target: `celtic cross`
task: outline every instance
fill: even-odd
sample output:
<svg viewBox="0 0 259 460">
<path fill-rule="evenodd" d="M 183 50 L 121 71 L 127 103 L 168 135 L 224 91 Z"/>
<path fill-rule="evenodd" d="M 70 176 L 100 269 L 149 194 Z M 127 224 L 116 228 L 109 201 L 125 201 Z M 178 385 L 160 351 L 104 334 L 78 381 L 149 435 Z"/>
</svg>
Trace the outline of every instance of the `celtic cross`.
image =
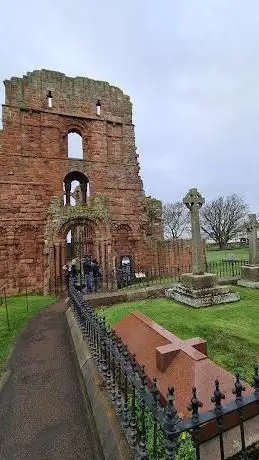
<svg viewBox="0 0 259 460">
<path fill-rule="evenodd" d="M 256 214 L 249 214 L 248 217 L 249 221 L 245 224 L 244 229 L 248 234 L 249 242 L 249 264 L 251 265 L 255 265 L 257 261 L 257 230 L 258 226 L 259 226 L 256 218 Z"/>
<path fill-rule="evenodd" d="M 194 189 L 190 189 L 186 196 L 184 197 L 183 202 L 187 207 L 190 211 L 191 217 L 192 239 L 192 273 L 197 275 L 198 274 L 204 274 L 204 257 L 201 238 L 200 225 L 199 213 L 200 209 L 206 200 L 204 199 L 195 187 Z"/>
</svg>

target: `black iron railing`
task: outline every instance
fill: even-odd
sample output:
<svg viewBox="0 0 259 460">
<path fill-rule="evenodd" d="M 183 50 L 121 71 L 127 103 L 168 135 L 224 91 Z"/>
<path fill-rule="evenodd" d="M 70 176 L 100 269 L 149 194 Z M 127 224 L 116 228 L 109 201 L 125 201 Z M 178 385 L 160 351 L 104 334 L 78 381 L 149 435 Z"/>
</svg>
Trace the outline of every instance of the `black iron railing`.
<svg viewBox="0 0 259 460">
<path fill-rule="evenodd" d="M 242 449 L 241 458 L 248 459 L 244 427 L 244 421 L 259 413 L 259 377 L 258 366 L 256 366 L 253 381 L 255 392 L 244 397 L 245 389 L 237 373 L 233 391 L 235 397 L 234 401 L 222 406 L 222 401 L 225 397 L 220 390 L 220 383 L 215 379 L 215 387 L 211 400 L 215 405 L 214 409 L 204 413 L 199 411 L 202 404 L 197 397 L 196 388 L 190 388 L 190 403 L 187 408 L 191 413 L 191 418 L 183 420 L 179 416 L 174 403 L 175 397 L 173 385 L 168 387 L 167 402 L 159 392 L 156 379 L 150 380 L 145 373 L 145 367 L 136 361 L 136 356 L 129 353 L 127 345 L 122 343 L 120 337 L 106 324 L 105 319 L 99 316 L 76 288 L 71 279 L 69 288 L 70 302 L 79 326 L 90 348 L 109 396 L 114 405 L 119 421 L 136 459 L 150 459 L 181 460 L 187 458 L 184 454 L 184 450 L 188 451 L 190 460 L 200 459 L 201 444 L 210 437 L 218 436 L 221 455 L 221 460 L 225 460 L 223 433 L 232 426 L 239 426 Z"/>
<path fill-rule="evenodd" d="M 157 266 L 151 269 L 145 269 L 142 267 L 135 267 L 131 274 L 126 274 L 119 270 L 102 272 L 97 282 L 98 291 L 108 292 L 115 291 L 119 289 L 145 287 L 160 285 L 166 285 L 175 282 L 179 282 L 183 273 L 191 272 L 192 268 L 191 265 L 177 265 L 168 267 L 161 266 Z M 220 261 L 207 263 L 206 267 L 206 271 L 210 273 L 214 273 L 220 278 L 234 278 L 241 275 L 241 267 L 248 264 L 248 260 L 239 260 L 237 261 Z M 51 291 L 60 292 L 64 287 L 64 277 L 60 276 L 52 280 Z M 82 290 L 86 288 L 85 283 L 84 274 L 82 270 L 78 270 L 78 273 L 75 279 L 78 289 Z M 94 283 L 92 292 L 94 292 Z"/>
<path fill-rule="evenodd" d="M 208 262 L 206 266 L 206 268 L 209 273 L 213 273 L 217 274 L 218 277 L 233 277 L 240 276 L 241 274 L 241 267 L 245 265 L 248 265 L 248 260 L 232 260 L 227 261 L 222 261 Z"/>
<path fill-rule="evenodd" d="M 182 273 L 188 273 L 192 271 L 192 265 L 178 265 L 169 267 L 158 266 L 148 270 L 140 267 L 135 267 L 131 276 L 126 276 L 121 273 L 121 270 L 117 270 L 116 274 L 104 274 L 103 281 L 104 286 L 109 286 L 109 280 L 117 281 L 117 287 L 121 288 L 125 287 L 148 286 L 162 284 L 166 284 L 180 281 Z M 240 260 L 236 261 L 226 261 L 210 262 L 206 264 L 206 271 L 210 273 L 215 273 L 220 278 L 229 278 L 236 277 L 241 275 L 241 267 L 248 264 L 248 260 Z"/>
</svg>

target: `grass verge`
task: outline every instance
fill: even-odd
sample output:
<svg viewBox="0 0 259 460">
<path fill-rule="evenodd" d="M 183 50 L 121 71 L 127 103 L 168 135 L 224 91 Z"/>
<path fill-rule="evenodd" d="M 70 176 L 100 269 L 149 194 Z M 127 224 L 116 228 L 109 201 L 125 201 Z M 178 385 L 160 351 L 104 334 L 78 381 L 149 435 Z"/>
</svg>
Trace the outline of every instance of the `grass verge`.
<svg viewBox="0 0 259 460">
<path fill-rule="evenodd" d="M 216 250 L 207 251 L 207 261 L 210 262 L 220 262 L 223 260 L 227 260 L 230 256 L 235 255 L 236 259 L 243 260 L 248 260 L 249 254 L 249 249 L 247 248 L 238 248 L 234 249 Z"/>
<path fill-rule="evenodd" d="M 26 296 L 7 297 L 7 313 L 3 298 L 0 306 L 0 374 L 5 370 L 7 358 L 18 334 L 26 325 L 31 318 L 49 305 L 56 302 L 56 298 L 52 296 L 28 295 L 28 312 L 27 308 Z M 8 328 L 7 314 L 8 312 L 9 324 Z"/>
<path fill-rule="evenodd" d="M 231 290 L 241 292 L 241 299 L 239 302 L 201 309 L 194 309 L 176 303 L 171 300 L 165 298 L 118 305 L 100 311 L 100 314 L 106 317 L 108 322 L 113 325 L 132 311 L 139 311 L 150 317 L 155 321 L 176 335 L 183 339 L 195 337 L 200 337 L 208 341 L 208 352 L 209 358 L 213 360 L 223 367 L 232 372 L 238 369 L 245 380 L 251 382 L 253 371 L 253 366 L 259 357 L 259 291 L 251 289 L 233 287 Z"/>
</svg>

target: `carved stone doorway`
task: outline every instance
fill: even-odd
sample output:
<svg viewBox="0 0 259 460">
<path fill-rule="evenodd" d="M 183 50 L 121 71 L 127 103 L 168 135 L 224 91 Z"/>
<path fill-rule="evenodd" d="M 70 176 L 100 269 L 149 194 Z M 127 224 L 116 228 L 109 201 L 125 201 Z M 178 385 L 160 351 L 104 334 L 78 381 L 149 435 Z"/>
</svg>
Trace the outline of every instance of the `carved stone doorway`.
<svg viewBox="0 0 259 460">
<path fill-rule="evenodd" d="M 49 281 L 49 291 L 60 292 L 64 292 L 65 288 L 63 266 L 68 263 L 71 263 L 73 259 L 76 259 L 78 274 L 78 279 L 83 286 L 84 283 L 83 259 L 88 256 L 91 260 L 96 259 L 101 268 L 103 286 L 109 283 L 109 280 L 112 279 L 112 261 L 111 244 L 110 240 L 105 238 L 106 235 L 104 229 L 100 229 L 95 222 L 89 219 L 82 217 L 83 218 L 70 219 L 60 228 L 57 234 L 54 238 L 53 246 L 48 251 Z"/>
<path fill-rule="evenodd" d="M 66 260 L 70 261 L 75 258 L 81 258 L 87 256 L 93 259 L 97 257 L 96 238 L 94 226 L 90 221 L 86 222 L 73 224 L 67 234 L 66 243 Z"/>
</svg>

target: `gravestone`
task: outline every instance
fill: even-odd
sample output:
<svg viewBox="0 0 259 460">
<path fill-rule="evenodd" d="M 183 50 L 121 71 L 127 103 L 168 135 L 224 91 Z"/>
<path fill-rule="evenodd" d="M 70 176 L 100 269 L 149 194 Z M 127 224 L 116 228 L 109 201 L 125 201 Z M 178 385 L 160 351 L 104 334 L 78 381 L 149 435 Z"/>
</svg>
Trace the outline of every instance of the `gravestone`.
<svg viewBox="0 0 259 460">
<path fill-rule="evenodd" d="M 169 297 L 181 303 L 197 308 L 240 300 L 240 295 L 237 293 L 230 293 L 228 286 L 219 286 L 217 283 L 217 275 L 215 274 L 205 272 L 205 267 L 200 228 L 200 222 L 199 211 L 205 201 L 196 188 L 194 188 L 189 190 L 183 201 L 189 210 L 191 215 L 192 237 L 192 272 L 182 274 L 181 279 L 181 283 L 176 284 L 171 288 L 167 289 L 165 293 L 167 297 Z"/>
<path fill-rule="evenodd" d="M 238 285 L 251 288 L 259 288 L 259 257 L 257 241 L 257 230 L 259 226 L 258 222 L 256 218 L 256 214 L 248 214 L 249 221 L 245 225 L 244 230 L 247 232 L 249 240 L 249 265 L 245 265 L 241 267 L 241 278 L 238 282 Z"/>
<path fill-rule="evenodd" d="M 192 385 L 196 387 L 200 398 L 203 403 L 202 411 L 206 411 L 212 408 L 211 396 L 214 383 L 216 378 L 220 380 L 221 389 L 226 395 L 225 403 L 229 403 L 233 399 L 232 392 L 234 377 L 231 373 L 224 369 L 208 358 L 207 353 L 207 342 L 203 339 L 199 337 L 182 340 L 178 337 L 162 327 L 147 316 L 139 312 L 132 312 L 117 323 L 113 328 L 121 339 L 123 343 L 127 345 L 131 354 L 135 354 L 137 362 L 141 365 L 145 365 L 145 371 L 148 377 L 149 385 L 153 377 L 157 377 L 158 389 L 166 400 L 169 385 L 173 384 L 175 389 L 176 399 L 176 405 L 179 412 L 188 417 L 187 405 L 189 403 Z M 248 394 L 254 391 L 248 384 L 246 388 Z"/>
</svg>

